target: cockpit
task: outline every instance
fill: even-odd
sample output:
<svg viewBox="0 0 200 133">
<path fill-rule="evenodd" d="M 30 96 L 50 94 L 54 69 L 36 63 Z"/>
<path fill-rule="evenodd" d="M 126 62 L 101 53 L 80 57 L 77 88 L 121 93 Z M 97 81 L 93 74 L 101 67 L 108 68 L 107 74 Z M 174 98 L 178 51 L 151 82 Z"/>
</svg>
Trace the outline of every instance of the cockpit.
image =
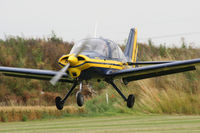
<svg viewBox="0 0 200 133">
<path fill-rule="evenodd" d="M 108 59 L 109 60 L 126 61 L 126 56 L 125 58 L 124 54 L 119 46 L 115 43 L 109 40 L 100 38 L 88 38 L 90 39 L 86 39 L 82 40 L 73 46 L 72 50 L 71 50 L 70 54 L 76 53 L 81 49 L 82 49 L 80 54 L 82 54 L 88 56 L 90 58 Z"/>
</svg>

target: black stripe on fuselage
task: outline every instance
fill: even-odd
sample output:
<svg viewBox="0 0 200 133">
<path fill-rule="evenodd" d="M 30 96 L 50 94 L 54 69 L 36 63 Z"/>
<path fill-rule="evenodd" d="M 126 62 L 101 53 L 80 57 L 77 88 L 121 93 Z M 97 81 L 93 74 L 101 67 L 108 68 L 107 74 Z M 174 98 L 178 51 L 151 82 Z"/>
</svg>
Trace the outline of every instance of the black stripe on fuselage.
<svg viewBox="0 0 200 133">
<path fill-rule="evenodd" d="M 101 64 L 108 65 L 120 66 L 122 65 L 110 63 L 96 62 L 87 61 L 79 65 L 74 66 L 70 66 L 70 68 L 73 68 L 81 66 L 87 63 Z M 60 65 L 64 66 L 66 65 L 64 65 L 60 63 L 59 62 Z"/>
</svg>

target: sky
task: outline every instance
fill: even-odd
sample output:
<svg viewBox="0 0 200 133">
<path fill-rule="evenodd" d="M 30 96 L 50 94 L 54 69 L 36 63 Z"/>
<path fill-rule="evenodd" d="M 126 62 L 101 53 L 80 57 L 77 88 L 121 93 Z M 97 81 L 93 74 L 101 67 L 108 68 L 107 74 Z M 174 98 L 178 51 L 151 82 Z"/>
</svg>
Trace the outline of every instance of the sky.
<svg viewBox="0 0 200 133">
<path fill-rule="evenodd" d="M 86 37 L 93 37 L 96 29 L 97 36 L 99 36 L 110 39 L 118 43 L 124 43 L 128 36 L 131 27 L 136 27 L 138 30 L 138 42 L 146 42 L 150 37 L 155 45 L 165 44 L 166 46 L 181 45 L 181 38 L 183 37 L 188 45 L 192 45 L 194 47 L 200 47 L 200 7 L 199 9 L 200 1 L 198 0 L 0 0 L 0 38 L 6 39 L 4 37 L 9 35 L 18 36 L 22 36 L 27 38 L 32 37 L 36 38 L 43 37 L 49 37 L 51 34 L 51 30 L 55 32 L 57 36 L 63 38 L 64 41 L 74 41 L 76 42 Z"/>
</svg>

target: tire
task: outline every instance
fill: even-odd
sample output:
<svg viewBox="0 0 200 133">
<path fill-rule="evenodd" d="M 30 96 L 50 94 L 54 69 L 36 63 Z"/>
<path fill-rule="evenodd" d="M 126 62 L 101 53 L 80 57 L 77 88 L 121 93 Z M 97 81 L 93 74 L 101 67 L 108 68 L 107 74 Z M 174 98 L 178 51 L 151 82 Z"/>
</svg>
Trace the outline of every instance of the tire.
<svg viewBox="0 0 200 133">
<path fill-rule="evenodd" d="M 55 98 L 55 100 L 56 106 L 58 110 L 62 110 L 63 109 L 63 105 L 61 97 L 60 98 L 59 96 Z"/>
<path fill-rule="evenodd" d="M 84 101 L 84 96 L 80 93 L 82 92 L 78 92 L 77 95 L 77 105 L 81 107 L 82 105 L 83 107 Z"/>
<path fill-rule="evenodd" d="M 132 108 L 134 105 L 135 100 L 135 96 L 132 94 L 131 93 L 128 97 L 127 102 L 127 106 L 128 108 Z"/>
</svg>

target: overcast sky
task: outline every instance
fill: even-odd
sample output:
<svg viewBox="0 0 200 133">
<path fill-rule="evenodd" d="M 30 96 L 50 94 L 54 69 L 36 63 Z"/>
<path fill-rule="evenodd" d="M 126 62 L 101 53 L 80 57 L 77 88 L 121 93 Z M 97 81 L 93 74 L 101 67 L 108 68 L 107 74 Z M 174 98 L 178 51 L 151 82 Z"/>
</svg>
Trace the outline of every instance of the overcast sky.
<svg viewBox="0 0 200 133">
<path fill-rule="evenodd" d="M 147 38 L 151 38 L 155 44 L 165 43 L 169 46 L 171 44 L 180 44 L 180 38 L 184 37 L 186 42 L 192 44 L 196 43 L 196 46 L 200 46 L 200 0 L 0 0 L 0 38 L 3 38 L 7 35 L 16 35 L 28 37 L 48 37 L 51 33 L 52 29 L 60 37 L 61 37 L 66 41 L 77 41 L 83 38 L 94 35 L 95 25 L 98 22 L 97 35 L 113 40 L 118 43 L 122 43 L 127 37 L 131 27 L 137 27 L 138 31 L 138 41 L 146 41 Z"/>
</svg>

